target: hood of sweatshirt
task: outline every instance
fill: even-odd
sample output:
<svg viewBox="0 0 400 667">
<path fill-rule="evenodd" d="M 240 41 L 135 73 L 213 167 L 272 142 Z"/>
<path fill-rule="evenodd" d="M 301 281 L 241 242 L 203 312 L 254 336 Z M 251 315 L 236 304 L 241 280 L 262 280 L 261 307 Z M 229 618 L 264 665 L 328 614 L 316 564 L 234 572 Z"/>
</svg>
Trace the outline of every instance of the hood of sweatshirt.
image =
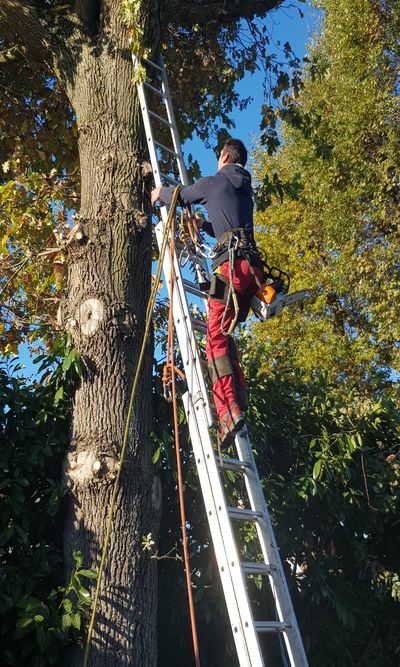
<svg viewBox="0 0 400 667">
<path fill-rule="evenodd" d="M 232 184 L 236 189 L 240 189 L 246 193 L 251 193 L 252 189 L 251 184 L 251 176 L 249 172 L 241 166 L 237 164 L 228 164 L 220 169 L 218 173 L 226 177 Z"/>
</svg>

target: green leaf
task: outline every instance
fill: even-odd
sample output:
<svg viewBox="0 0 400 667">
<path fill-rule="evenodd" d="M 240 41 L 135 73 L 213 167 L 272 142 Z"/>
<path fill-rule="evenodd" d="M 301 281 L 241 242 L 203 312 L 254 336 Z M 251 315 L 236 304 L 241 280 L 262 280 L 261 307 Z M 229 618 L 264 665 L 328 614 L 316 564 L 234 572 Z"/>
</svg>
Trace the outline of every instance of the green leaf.
<svg viewBox="0 0 400 667">
<path fill-rule="evenodd" d="M 77 592 L 78 598 L 81 603 L 86 605 L 90 605 L 91 603 L 91 596 L 89 591 L 83 587 L 82 586 L 78 588 Z"/>
<path fill-rule="evenodd" d="M 152 463 L 155 464 L 157 463 L 160 457 L 161 451 L 161 444 L 155 451 L 153 454 L 152 459 Z"/>
<path fill-rule="evenodd" d="M 0 546 L 1 546 L 5 545 L 14 534 L 15 529 L 14 525 L 10 525 L 5 528 L 5 529 L 1 531 L 0 536 Z"/>
<path fill-rule="evenodd" d="M 316 480 L 319 478 L 321 470 L 322 464 L 322 460 L 320 459 L 316 461 L 313 468 L 313 479 Z"/>
<path fill-rule="evenodd" d="M 64 388 L 62 385 L 56 392 L 54 399 L 54 404 L 57 405 L 62 400 L 64 393 Z"/>
<path fill-rule="evenodd" d="M 65 598 L 63 601 L 63 605 L 65 612 L 70 613 L 72 612 L 72 602 L 69 598 Z"/>
<path fill-rule="evenodd" d="M 40 624 L 36 626 L 36 635 L 39 646 L 42 651 L 46 648 L 47 641 L 46 640 L 46 635 L 44 630 L 43 625 Z"/>
<path fill-rule="evenodd" d="M 72 613 L 71 616 L 72 626 L 79 630 L 80 630 L 81 626 L 81 617 L 79 613 Z"/>
<path fill-rule="evenodd" d="M 21 527 L 16 525 L 15 527 L 16 531 L 20 537 L 23 544 L 27 544 L 28 542 L 28 537 L 26 531 L 21 528 Z"/>
<path fill-rule="evenodd" d="M 80 361 L 74 361 L 74 368 L 76 373 L 79 378 L 82 378 L 82 369 Z"/>
<path fill-rule="evenodd" d="M 16 624 L 16 628 L 19 629 L 24 629 L 31 625 L 33 622 L 33 618 L 29 617 L 25 617 L 23 618 L 18 620 Z"/>
<path fill-rule="evenodd" d="M 98 573 L 90 569 L 83 569 L 78 571 L 79 576 L 83 576 L 87 578 L 93 579 L 97 579 Z"/>
<path fill-rule="evenodd" d="M 70 614 L 68 613 L 64 614 L 63 613 L 62 619 L 62 623 L 61 623 L 63 631 L 64 630 L 68 628 L 72 625 L 72 619 Z"/>
<path fill-rule="evenodd" d="M 83 557 L 81 551 L 74 551 L 73 553 L 73 557 L 75 561 L 77 567 L 79 568 L 82 566 L 83 562 Z"/>
<path fill-rule="evenodd" d="M 66 371 L 67 370 L 69 369 L 73 361 L 73 353 L 72 349 L 64 359 L 62 365 L 62 370 Z"/>
</svg>

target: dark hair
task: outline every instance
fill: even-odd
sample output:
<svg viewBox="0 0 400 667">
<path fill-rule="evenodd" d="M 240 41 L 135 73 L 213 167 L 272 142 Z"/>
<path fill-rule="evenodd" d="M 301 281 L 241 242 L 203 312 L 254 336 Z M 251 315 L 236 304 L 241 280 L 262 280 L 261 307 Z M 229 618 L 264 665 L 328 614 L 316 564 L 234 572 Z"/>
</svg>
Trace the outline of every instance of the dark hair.
<svg viewBox="0 0 400 667">
<path fill-rule="evenodd" d="M 225 143 L 222 149 L 221 153 L 223 152 L 229 156 L 229 163 L 238 163 L 244 167 L 247 161 L 247 150 L 244 145 L 239 139 L 229 138 Z"/>
</svg>

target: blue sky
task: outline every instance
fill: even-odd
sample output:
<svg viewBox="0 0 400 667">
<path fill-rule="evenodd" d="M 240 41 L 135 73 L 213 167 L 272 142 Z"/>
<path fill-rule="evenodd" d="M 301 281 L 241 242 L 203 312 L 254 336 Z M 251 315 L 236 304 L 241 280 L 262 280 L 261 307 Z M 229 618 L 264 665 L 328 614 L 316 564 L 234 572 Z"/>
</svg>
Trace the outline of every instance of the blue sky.
<svg viewBox="0 0 400 667">
<path fill-rule="evenodd" d="M 279 53 L 279 41 L 283 45 L 286 40 L 290 43 L 295 54 L 300 58 L 304 57 L 307 43 L 317 24 L 318 12 L 305 3 L 288 0 L 282 6 L 268 14 L 266 20 L 271 38 L 271 52 Z M 252 75 L 248 74 L 239 82 L 237 90 L 242 97 L 252 96 L 252 101 L 244 111 L 235 110 L 232 115 L 236 128 L 231 131 L 233 136 L 242 140 L 249 149 L 254 144 L 260 132 L 261 108 L 264 100 L 263 93 L 263 72 L 257 72 Z M 191 154 L 198 161 L 203 175 L 215 173 L 216 169 L 216 160 L 213 151 L 205 147 L 200 140 L 196 138 L 185 143 L 183 147 L 185 155 Z M 32 365 L 26 346 L 22 345 L 19 349 L 19 361 L 25 367 L 23 373 L 29 376 L 36 372 L 36 367 Z M 297 7 L 301 9 L 304 14 L 304 19 L 300 16 Z"/>
</svg>

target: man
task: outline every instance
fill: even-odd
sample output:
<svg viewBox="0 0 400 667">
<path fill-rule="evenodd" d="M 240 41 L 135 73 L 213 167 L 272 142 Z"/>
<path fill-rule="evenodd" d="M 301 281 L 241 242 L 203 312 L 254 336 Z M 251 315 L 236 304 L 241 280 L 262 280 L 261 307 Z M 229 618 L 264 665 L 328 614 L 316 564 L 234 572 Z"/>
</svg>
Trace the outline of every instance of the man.
<svg viewBox="0 0 400 667">
<path fill-rule="evenodd" d="M 181 205 L 200 204 L 206 208 L 210 220 L 202 223 L 203 229 L 218 241 L 214 247 L 213 268 L 214 275 L 209 295 L 209 306 L 206 353 L 210 375 L 213 386 L 213 396 L 219 422 L 219 435 L 221 442 L 241 429 L 244 423 L 244 413 L 247 407 L 247 395 L 244 375 L 239 363 L 234 341 L 230 335 L 238 319 L 243 322 L 248 314 L 251 298 L 257 290 L 263 276 L 263 265 L 255 244 L 253 234 L 253 200 L 250 174 L 244 168 L 247 161 L 247 150 L 240 140 L 229 138 L 224 145 L 218 160 L 218 170 L 215 176 L 202 178 L 196 184 L 180 189 L 178 201 Z M 167 204 L 171 204 L 174 188 L 159 186 L 150 193 L 153 205 L 159 200 Z M 237 299 L 231 299 L 230 286 L 234 289 Z"/>
</svg>

